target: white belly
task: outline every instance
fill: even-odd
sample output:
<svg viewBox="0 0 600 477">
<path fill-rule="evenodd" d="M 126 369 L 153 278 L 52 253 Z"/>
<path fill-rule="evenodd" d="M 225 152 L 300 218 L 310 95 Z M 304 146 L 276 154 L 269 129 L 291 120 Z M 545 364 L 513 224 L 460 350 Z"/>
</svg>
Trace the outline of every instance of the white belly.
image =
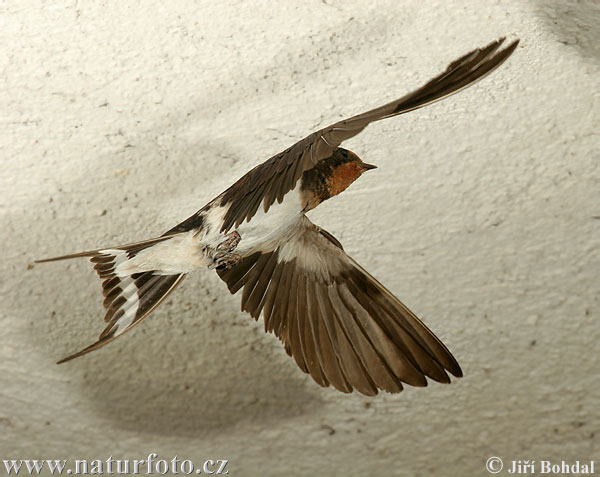
<svg viewBox="0 0 600 477">
<path fill-rule="evenodd" d="M 213 264 L 212 254 L 217 246 L 229 238 L 220 229 L 229 206 L 212 208 L 205 214 L 206 226 L 204 230 L 184 232 L 139 252 L 134 258 L 124 260 L 117 266 L 117 273 L 122 276 L 143 271 L 155 271 L 160 274 L 187 273 Z M 257 251 L 270 251 L 290 239 L 302 217 L 302 201 L 297 188 L 286 194 L 282 203 L 275 202 L 266 213 L 261 205 L 249 222 L 244 221 L 236 230 L 242 238 L 234 252 L 245 257 Z"/>
<path fill-rule="evenodd" d="M 241 240 L 235 252 L 243 256 L 248 255 L 257 251 L 268 251 L 273 249 L 283 241 L 288 239 L 289 235 L 301 220 L 303 207 L 298 184 L 295 189 L 286 194 L 282 203 L 280 205 L 277 201 L 271 205 L 267 213 L 265 213 L 262 204 L 255 215 L 251 219 L 249 223 L 245 221 L 237 228 L 237 232 L 241 235 Z"/>
<path fill-rule="evenodd" d="M 262 202 L 255 214 L 249 222 L 243 221 L 236 230 L 242 238 L 234 252 L 243 256 L 247 256 L 257 251 L 268 251 L 273 249 L 283 241 L 287 240 L 302 217 L 302 211 L 303 207 L 298 184 L 295 189 L 286 194 L 282 203 L 275 202 L 265 214 Z M 208 234 L 200 238 L 201 242 L 214 249 L 228 237 L 219 231 L 229 206 L 225 207 L 216 207 L 207 212 L 206 219 L 209 229 Z"/>
</svg>

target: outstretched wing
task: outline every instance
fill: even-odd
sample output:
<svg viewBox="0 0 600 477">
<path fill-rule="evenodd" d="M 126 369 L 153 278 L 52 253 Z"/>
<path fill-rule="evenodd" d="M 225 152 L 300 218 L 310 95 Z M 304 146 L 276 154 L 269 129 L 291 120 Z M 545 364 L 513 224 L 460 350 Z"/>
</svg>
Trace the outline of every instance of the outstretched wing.
<svg viewBox="0 0 600 477">
<path fill-rule="evenodd" d="M 230 204 L 221 231 L 227 232 L 233 227 L 237 228 L 242 221 L 252 219 L 262 201 L 265 213 L 276 200 L 281 203 L 285 194 L 294 188 L 296 183 L 305 171 L 315 166 L 318 162 L 331 156 L 332 152 L 345 140 L 357 135 L 371 122 L 408 112 L 438 101 L 461 90 L 483 78 L 503 63 L 517 47 L 519 40 L 514 41 L 504 49 L 499 49 L 506 38 L 501 38 L 485 47 L 477 49 L 452 62 L 443 73 L 437 76 L 418 89 L 396 100 L 377 108 L 339 122 L 313 133 L 255 168 L 228 189 L 221 197 L 221 205 Z"/>
<path fill-rule="evenodd" d="M 301 369 L 322 386 L 332 385 L 340 391 L 351 392 L 354 388 L 365 395 L 376 395 L 379 389 L 391 392 L 401 392 L 404 383 L 416 386 L 427 386 L 426 376 L 440 382 L 450 382 L 446 370 L 458 377 L 463 376 L 460 366 L 442 342 L 402 303 L 344 252 L 340 244 L 332 235 L 316 226 L 304 217 L 294 235 L 275 250 L 255 253 L 234 267 L 217 271 L 233 294 L 242 289 L 242 309 L 257 319 L 263 311 L 266 332 L 274 332 Z"/>
</svg>

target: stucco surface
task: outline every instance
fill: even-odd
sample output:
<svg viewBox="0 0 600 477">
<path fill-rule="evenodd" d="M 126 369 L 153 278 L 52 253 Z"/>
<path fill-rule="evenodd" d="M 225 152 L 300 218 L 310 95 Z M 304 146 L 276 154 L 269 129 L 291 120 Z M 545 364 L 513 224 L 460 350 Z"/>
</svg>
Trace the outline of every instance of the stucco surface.
<svg viewBox="0 0 600 477">
<path fill-rule="evenodd" d="M 485 475 L 486 458 L 568 460 L 600 459 L 600 135 L 600 8 L 596 1 L 252 1 L 4 1 L 0 5 L 0 202 L 2 253 L 0 288 L 0 459 L 144 459 L 151 451 L 166 459 L 229 459 L 230 475 Z M 103 328 L 100 283 L 86 260 L 31 266 L 34 259 L 153 237 L 187 217 L 253 166 L 319 127 L 395 98 L 422 84 L 461 54 L 506 34 L 520 36 L 521 45 L 505 65 L 474 87 L 436 105 L 373 125 L 344 145 L 378 167 L 309 216 L 340 239 L 347 251 L 414 310 L 454 352 L 466 375 L 452 383 L 368 398 L 320 388 L 289 359 L 277 339 L 239 310 L 239 302 L 211 271 L 192 275 L 142 326 L 100 351 L 58 367 L 54 361 L 92 342 Z"/>
</svg>

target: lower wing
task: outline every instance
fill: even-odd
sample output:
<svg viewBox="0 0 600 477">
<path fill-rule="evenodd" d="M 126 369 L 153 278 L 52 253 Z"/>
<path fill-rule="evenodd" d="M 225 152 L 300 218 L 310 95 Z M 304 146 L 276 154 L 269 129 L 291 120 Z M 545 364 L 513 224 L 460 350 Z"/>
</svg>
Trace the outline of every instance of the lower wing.
<svg viewBox="0 0 600 477">
<path fill-rule="evenodd" d="M 232 294 L 242 289 L 242 309 L 257 319 L 263 311 L 266 332 L 274 332 L 301 369 L 322 386 L 332 385 L 340 391 L 351 392 L 354 388 L 365 395 L 376 395 L 379 389 L 391 392 L 401 392 L 404 383 L 416 386 L 427 386 L 426 376 L 438 382 L 450 382 L 447 371 L 457 377 L 462 376 L 462 371 L 456 360 L 439 339 L 404 305 L 389 291 L 344 252 L 339 242 L 330 234 L 304 218 L 294 236 L 275 250 L 259 252 L 249 256 L 236 266 L 218 272 Z"/>
</svg>

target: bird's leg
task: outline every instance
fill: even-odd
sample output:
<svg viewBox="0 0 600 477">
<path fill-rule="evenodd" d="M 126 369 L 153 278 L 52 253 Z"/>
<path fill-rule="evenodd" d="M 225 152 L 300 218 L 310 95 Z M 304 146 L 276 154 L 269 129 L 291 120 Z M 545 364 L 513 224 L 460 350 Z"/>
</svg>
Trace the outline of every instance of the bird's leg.
<svg viewBox="0 0 600 477">
<path fill-rule="evenodd" d="M 241 255 L 234 253 L 233 252 L 237 246 L 241 239 L 240 234 L 235 230 L 226 235 L 227 238 L 216 247 L 212 255 L 213 263 L 209 268 L 216 268 L 220 269 L 229 268 L 239 263 L 242 259 Z"/>
</svg>

